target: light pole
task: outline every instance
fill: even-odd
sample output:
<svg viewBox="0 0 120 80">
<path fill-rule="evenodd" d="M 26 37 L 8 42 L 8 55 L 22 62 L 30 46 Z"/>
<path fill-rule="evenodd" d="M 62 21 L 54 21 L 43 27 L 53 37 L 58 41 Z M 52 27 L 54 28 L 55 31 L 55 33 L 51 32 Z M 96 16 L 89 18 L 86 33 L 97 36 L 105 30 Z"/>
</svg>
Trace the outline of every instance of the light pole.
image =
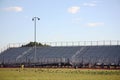
<svg viewBox="0 0 120 80">
<path fill-rule="evenodd" d="M 40 20 L 40 18 L 38 17 L 34 17 L 33 16 L 32 21 L 34 21 L 34 64 L 36 61 L 36 20 Z"/>
</svg>

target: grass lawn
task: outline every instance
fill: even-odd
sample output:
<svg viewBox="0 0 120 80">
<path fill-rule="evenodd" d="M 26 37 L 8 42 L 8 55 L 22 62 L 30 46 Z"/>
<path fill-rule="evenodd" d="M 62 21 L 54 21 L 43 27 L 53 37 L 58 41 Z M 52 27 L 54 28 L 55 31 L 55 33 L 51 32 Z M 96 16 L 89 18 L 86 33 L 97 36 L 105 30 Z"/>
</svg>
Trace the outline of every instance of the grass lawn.
<svg viewBox="0 0 120 80">
<path fill-rule="evenodd" d="M 37 69 L 31 68 L 26 68 L 23 70 L 19 68 L 0 68 L 0 80 L 120 80 L 120 70 L 100 70 L 84 69 L 47 69 L 35 68 Z"/>
</svg>

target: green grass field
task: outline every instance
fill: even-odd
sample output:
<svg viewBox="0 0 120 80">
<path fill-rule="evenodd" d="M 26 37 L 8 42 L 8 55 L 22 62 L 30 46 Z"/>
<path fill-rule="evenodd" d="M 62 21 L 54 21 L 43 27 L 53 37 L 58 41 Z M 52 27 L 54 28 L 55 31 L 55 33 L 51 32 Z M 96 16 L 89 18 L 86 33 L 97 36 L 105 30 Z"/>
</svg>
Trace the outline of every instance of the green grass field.
<svg viewBox="0 0 120 80">
<path fill-rule="evenodd" d="M 120 70 L 100 70 L 84 69 L 47 69 L 35 68 L 37 69 L 31 68 L 26 68 L 23 70 L 19 68 L 0 68 L 0 80 L 120 80 Z"/>
</svg>

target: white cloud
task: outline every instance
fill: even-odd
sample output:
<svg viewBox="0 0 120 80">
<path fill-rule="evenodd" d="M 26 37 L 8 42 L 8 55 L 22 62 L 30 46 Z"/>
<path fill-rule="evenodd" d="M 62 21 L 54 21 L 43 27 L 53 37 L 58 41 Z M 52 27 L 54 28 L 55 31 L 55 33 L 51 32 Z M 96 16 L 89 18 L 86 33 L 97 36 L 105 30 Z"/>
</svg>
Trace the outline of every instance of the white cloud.
<svg viewBox="0 0 120 80">
<path fill-rule="evenodd" d="M 14 6 L 16 7 L 11 7 L 3 8 L 4 11 L 8 11 L 19 12 L 23 11 L 23 8 L 18 6 Z"/>
<path fill-rule="evenodd" d="M 83 6 L 93 7 L 97 5 L 96 2 L 98 1 L 94 1 L 87 3 L 83 3 Z"/>
<path fill-rule="evenodd" d="M 95 22 L 93 23 L 88 23 L 87 26 L 92 27 L 103 26 L 105 24 L 102 22 Z"/>
<path fill-rule="evenodd" d="M 74 14 L 78 13 L 80 11 L 80 7 L 78 6 L 75 6 L 68 8 L 68 12 Z"/>
</svg>

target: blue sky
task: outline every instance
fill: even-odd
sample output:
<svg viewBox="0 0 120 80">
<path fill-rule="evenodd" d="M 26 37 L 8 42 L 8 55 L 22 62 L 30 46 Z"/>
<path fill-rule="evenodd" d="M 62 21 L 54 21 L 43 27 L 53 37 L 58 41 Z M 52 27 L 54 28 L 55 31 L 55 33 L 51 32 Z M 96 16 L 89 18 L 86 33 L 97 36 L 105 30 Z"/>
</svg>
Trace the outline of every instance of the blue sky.
<svg viewBox="0 0 120 80">
<path fill-rule="evenodd" d="M 72 41 L 87 41 L 94 40 L 120 40 L 120 0 L 0 0 L 0 47 L 8 44 L 9 43 L 20 43 L 25 42 L 34 41 L 34 37 L 33 39 L 34 33 L 34 25 L 32 19 L 35 16 L 40 17 L 41 21 L 37 21 L 37 41 L 41 42 L 45 42 Z"/>
</svg>

